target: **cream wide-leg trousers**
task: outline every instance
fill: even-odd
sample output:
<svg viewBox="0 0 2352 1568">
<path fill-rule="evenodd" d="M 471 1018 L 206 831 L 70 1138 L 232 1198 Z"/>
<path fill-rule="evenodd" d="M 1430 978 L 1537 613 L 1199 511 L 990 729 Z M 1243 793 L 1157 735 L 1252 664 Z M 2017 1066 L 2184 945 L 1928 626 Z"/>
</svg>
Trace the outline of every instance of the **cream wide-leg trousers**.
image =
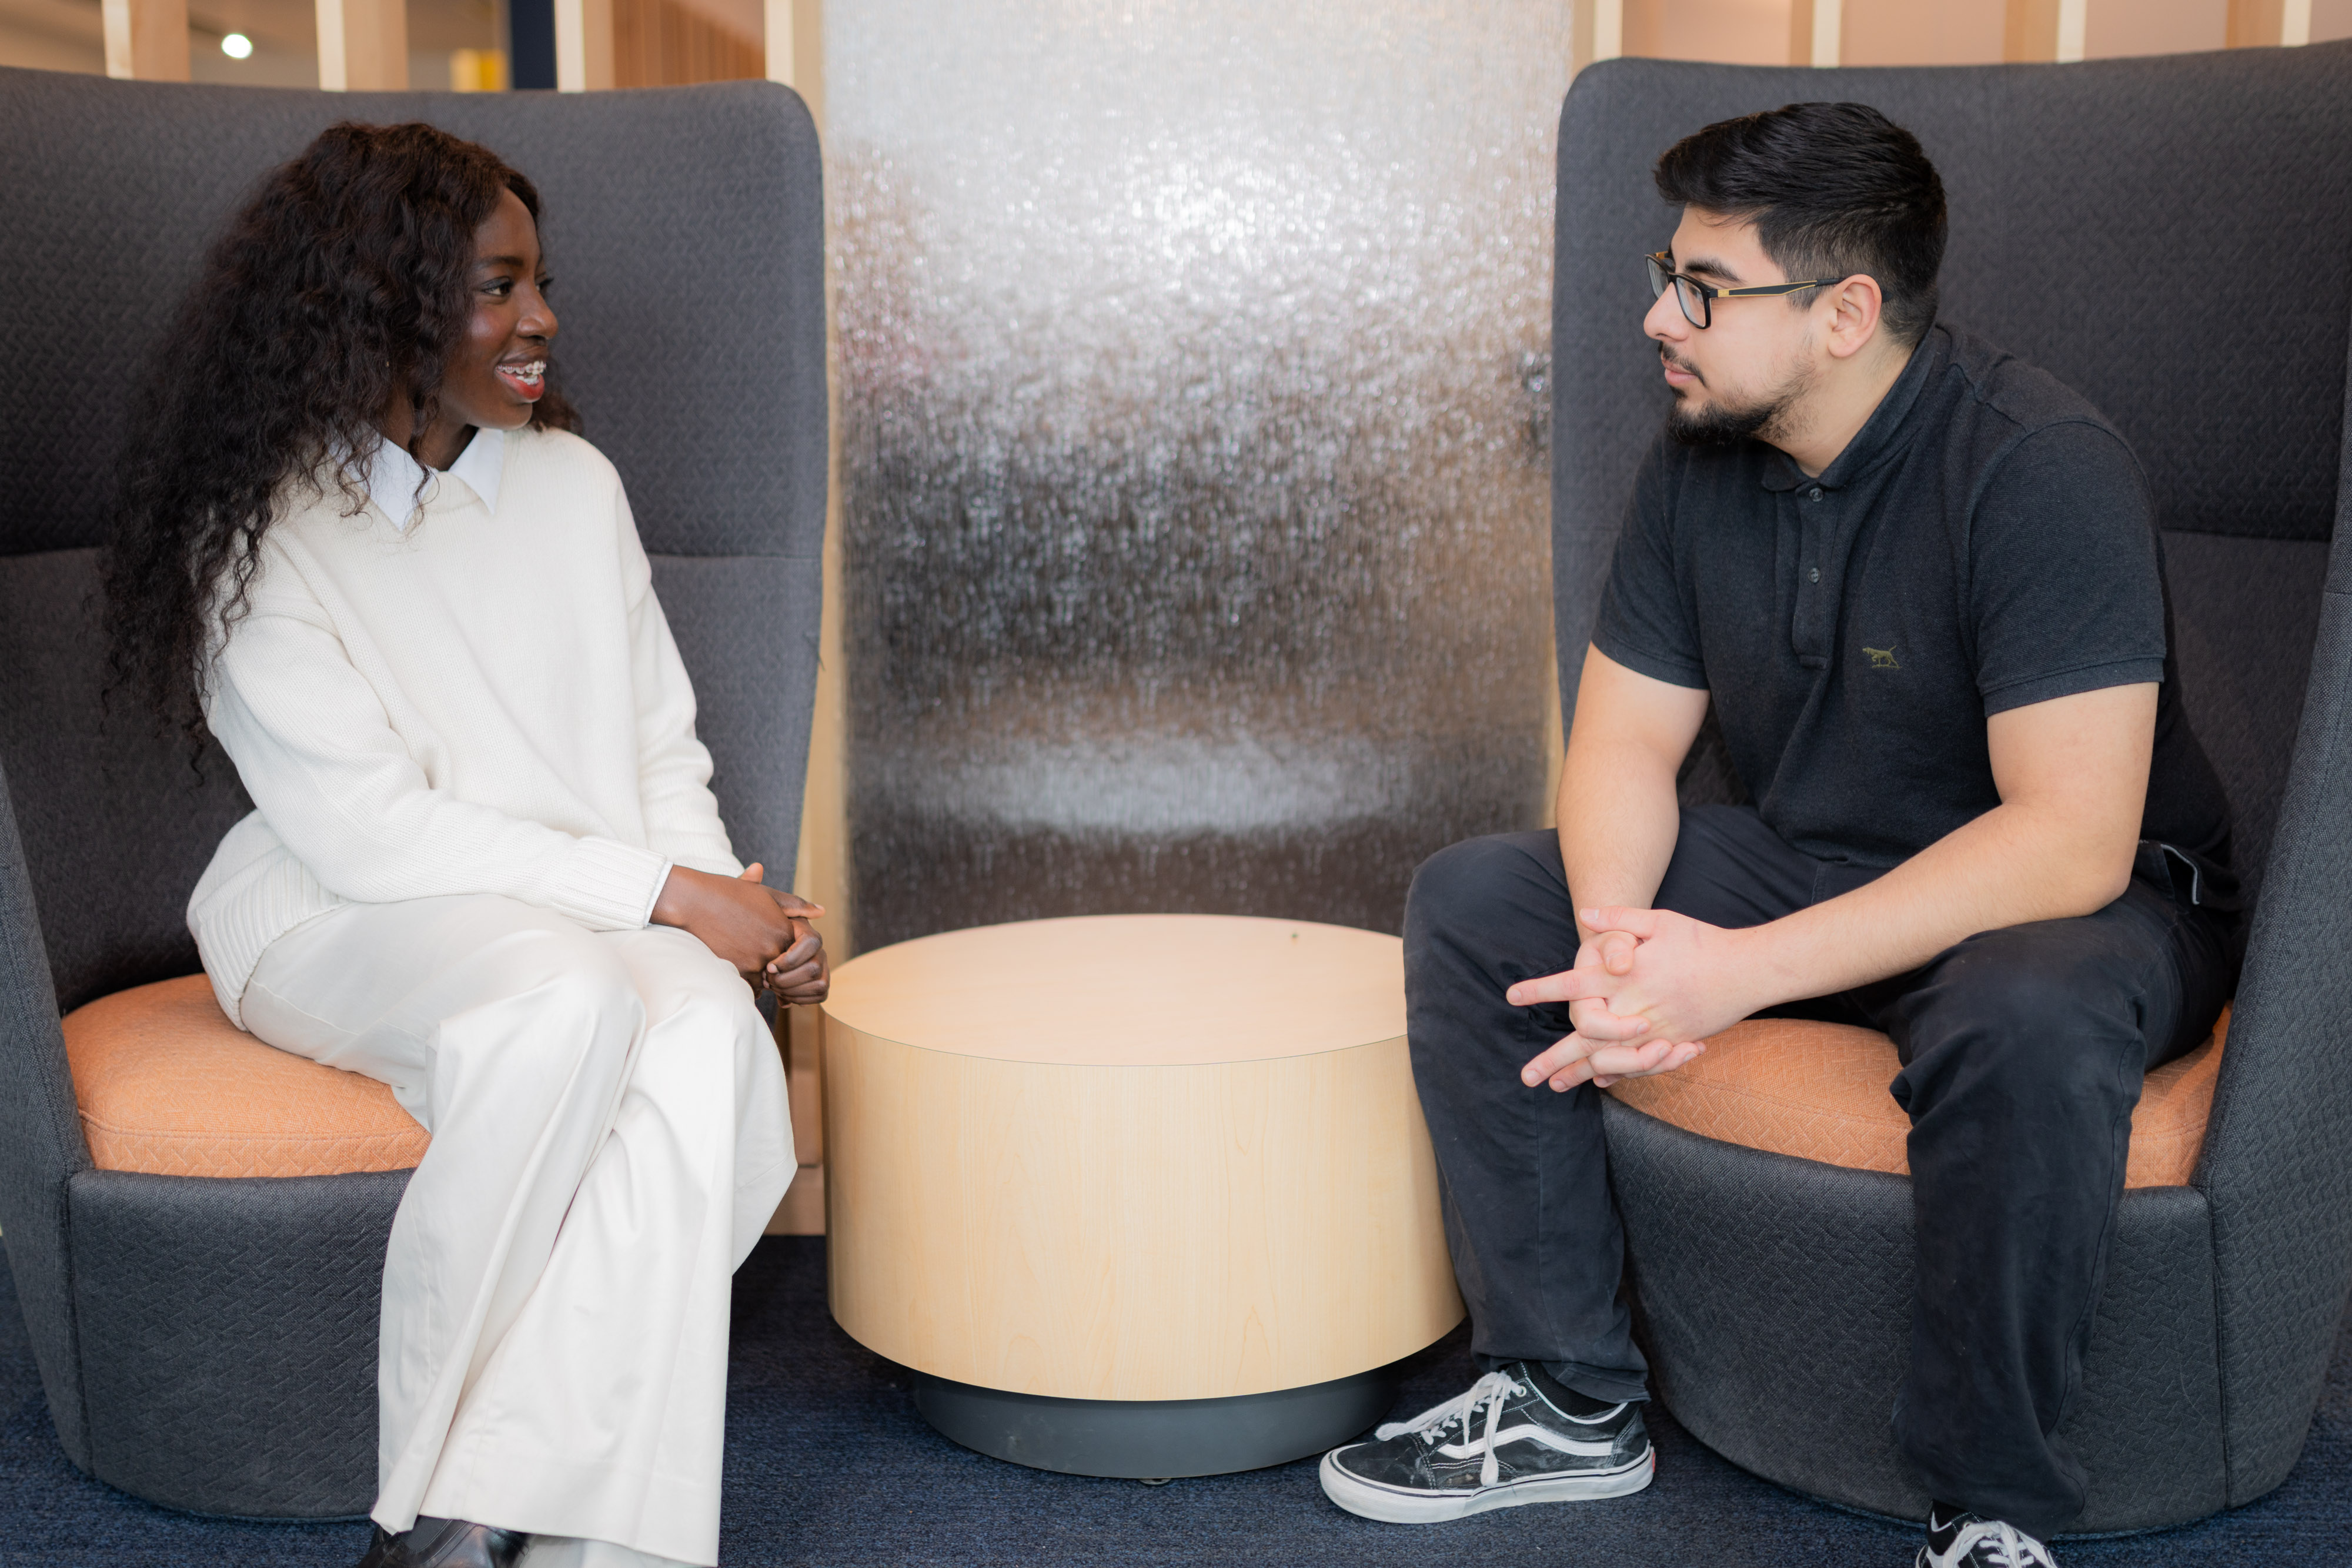
<svg viewBox="0 0 2352 1568">
<path fill-rule="evenodd" d="M 241 1001 L 246 1027 L 270 1045 L 383 1081 L 433 1137 L 395 1215 L 385 1264 L 380 1359 L 380 1490 L 372 1516 L 395 1532 L 423 1515 L 468 1520 L 555 1539 L 533 1542 L 533 1560 L 623 1563 L 633 1553 L 691 1564 L 716 1563 L 730 1284 L 795 1172 L 780 1057 L 743 979 L 691 935 L 668 927 L 593 933 L 551 912 L 494 895 L 348 905 L 295 928 L 267 949 Z"/>
</svg>

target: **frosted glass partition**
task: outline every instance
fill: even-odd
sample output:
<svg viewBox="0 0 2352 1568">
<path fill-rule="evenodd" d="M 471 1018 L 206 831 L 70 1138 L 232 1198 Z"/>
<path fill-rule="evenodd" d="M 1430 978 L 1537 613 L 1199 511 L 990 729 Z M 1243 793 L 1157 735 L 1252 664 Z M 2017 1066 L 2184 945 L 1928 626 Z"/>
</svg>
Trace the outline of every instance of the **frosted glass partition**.
<svg viewBox="0 0 2352 1568">
<path fill-rule="evenodd" d="M 1452 840 L 1539 821 L 1550 679 L 1546 407 L 1553 140 L 1570 55 L 1566 5 L 1527 1 L 864 0 L 826 13 L 828 184 L 840 326 L 854 891 L 861 946 L 967 925 L 1084 912 L 1220 910 L 1396 928 L 1412 866 Z"/>
</svg>

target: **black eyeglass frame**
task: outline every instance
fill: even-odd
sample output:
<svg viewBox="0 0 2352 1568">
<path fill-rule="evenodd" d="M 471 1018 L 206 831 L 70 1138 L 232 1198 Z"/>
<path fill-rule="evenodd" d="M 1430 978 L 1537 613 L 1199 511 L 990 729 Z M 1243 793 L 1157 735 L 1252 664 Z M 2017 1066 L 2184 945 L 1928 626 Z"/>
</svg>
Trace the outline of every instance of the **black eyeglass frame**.
<svg viewBox="0 0 2352 1568">
<path fill-rule="evenodd" d="M 1811 288 L 1833 286 L 1843 279 L 1817 279 L 1769 285 L 1731 287 L 1714 287 L 1688 275 L 1673 271 L 1668 252 L 1647 253 L 1644 259 L 1654 299 L 1663 295 L 1669 287 L 1685 285 L 1699 297 L 1699 316 L 1693 316 L 1690 297 L 1681 287 L 1675 287 L 1677 303 L 1687 321 L 1696 329 L 1705 330 L 1711 325 L 1712 301 L 1716 298 L 1785 296 Z"/>
</svg>

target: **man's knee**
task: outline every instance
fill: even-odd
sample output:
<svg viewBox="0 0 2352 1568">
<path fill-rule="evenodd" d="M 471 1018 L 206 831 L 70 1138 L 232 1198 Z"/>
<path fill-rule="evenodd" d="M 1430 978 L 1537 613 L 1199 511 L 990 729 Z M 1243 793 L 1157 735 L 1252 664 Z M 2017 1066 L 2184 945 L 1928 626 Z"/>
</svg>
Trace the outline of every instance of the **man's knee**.
<svg viewBox="0 0 2352 1568">
<path fill-rule="evenodd" d="M 1547 831 L 1490 835 L 1460 841 L 1429 857 L 1417 870 L 1408 890 L 1406 918 L 1408 932 L 1457 935 L 1522 927 L 1531 919 L 1556 922 L 1566 916 L 1572 925 L 1570 895 L 1559 863 L 1557 839 Z"/>
<path fill-rule="evenodd" d="M 2134 1000 L 2095 963 L 2078 962 L 2063 952 L 2013 940 L 1963 951 L 1946 960 L 1935 979 L 1909 1000 L 1912 1063 L 1904 1075 L 1914 1093 L 1921 1090 L 1989 1093 L 2023 1104 L 2074 1103 L 2089 1109 L 2116 1099 L 2136 1097 L 2142 1054 Z"/>
</svg>

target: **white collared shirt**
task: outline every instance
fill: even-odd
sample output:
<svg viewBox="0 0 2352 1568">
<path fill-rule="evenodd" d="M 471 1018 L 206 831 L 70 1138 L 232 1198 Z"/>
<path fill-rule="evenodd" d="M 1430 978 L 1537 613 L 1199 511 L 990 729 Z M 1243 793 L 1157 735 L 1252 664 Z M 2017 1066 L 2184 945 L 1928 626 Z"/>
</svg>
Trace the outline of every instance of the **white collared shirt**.
<svg viewBox="0 0 2352 1568">
<path fill-rule="evenodd" d="M 404 449 L 388 440 L 381 440 L 362 480 L 370 500 L 404 534 L 414 521 L 419 507 L 420 483 L 427 475 Z M 461 482 L 493 517 L 497 512 L 505 454 L 506 432 L 477 427 L 471 440 L 448 469 L 432 474 L 432 486 L 422 491 L 427 502 L 436 498 L 443 477 Z"/>
</svg>

